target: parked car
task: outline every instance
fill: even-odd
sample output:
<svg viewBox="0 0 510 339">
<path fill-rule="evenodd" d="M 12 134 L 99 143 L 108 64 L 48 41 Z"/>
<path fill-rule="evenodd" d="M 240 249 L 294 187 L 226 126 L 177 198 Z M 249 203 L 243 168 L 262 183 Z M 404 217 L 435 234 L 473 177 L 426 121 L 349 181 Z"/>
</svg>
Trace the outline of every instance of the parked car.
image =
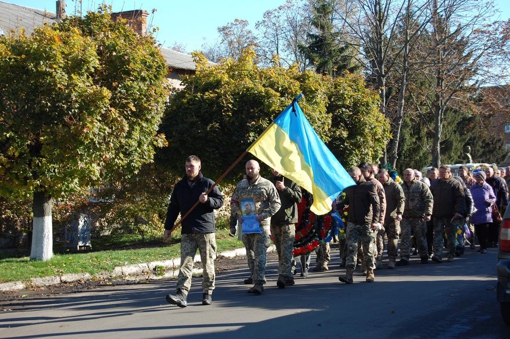
<svg viewBox="0 0 510 339">
<path fill-rule="evenodd" d="M 505 323 L 510 326 L 510 207 L 505 210 L 500 230 L 499 243 L 498 260 L 496 268 L 497 268 L 497 277 L 498 281 L 497 286 L 497 300 L 500 304 L 501 314 Z"/>
</svg>

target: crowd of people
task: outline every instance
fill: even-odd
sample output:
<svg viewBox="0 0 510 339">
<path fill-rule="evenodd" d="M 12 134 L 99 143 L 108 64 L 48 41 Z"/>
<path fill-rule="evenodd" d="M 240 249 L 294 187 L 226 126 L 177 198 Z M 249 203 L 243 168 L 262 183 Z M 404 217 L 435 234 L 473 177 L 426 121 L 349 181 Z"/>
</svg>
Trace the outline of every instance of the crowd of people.
<svg viewBox="0 0 510 339">
<path fill-rule="evenodd" d="M 458 175 L 454 177 L 448 165 L 429 169 L 424 178 L 420 171 L 410 168 L 404 170 L 402 183 L 397 183 L 386 169 L 381 169 L 375 164 L 363 163 L 347 171 L 356 184 L 346 188 L 331 207 L 333 212 L 348 209 L 345 236 L 339 240 L 341 267 L 345 267 L 345 274 L 339 277 L 340 282 L 353 284 L 353 272 L 359 263 L 368 283 L 375 281 L 375 270 L 409 265 L 413 250 L 420 258 L 420 264 L 450 262 L 464 253 L 466 245 L 473 249 L 478 240 L 480 253 L 485 254 L 488 248 L 497 246 L 499 228 L 501 220 L 493 217 L 498 209 L 502 214 L 508 203 L 508 184 L 510 180 L 510 168 L 485 167 L 471 171 L 465 166 L 460 167 Z M 245 248 L 250 275 L 243 283 L 252 285 L 247 291 L 256 295 L 263 294 L 266 281 L 266 251 L 273 239 L 278 257 L 278 269 L 277 288 L 294 286 L 295 262 L 301 263 L 301 276 L 307 278 L 310 254 L 294 259 L 295 226 L 298 220 L 298 204 L 307 192 L 272 168 L 272 178 L 266 179 L 260 175 L 260 165 L 256 160 L 246 162 L 244 179 L 237 184 L 230 201 L 231 211 L 230 231 L 232 236 L 239 231 Z M 181 264 L 175 294 L 169 294 L 165 297 L 170 304 L 185 308 L 191 284 L 193 259 L 198 248 L 204 270 L 202 304 L 210 306 L 215 283 L 214 262 L 216 252 L 214 211 L 223 205 L 223 196 L 213 182 L 202 175 L 200 158 L 191 155 L 185 162 L 186 175 L 176 186 L 170 200 L 165 228 L 164 239 L 169 237 L 179 213 L 186 216 L 182 221 Z M 317 263 L 314 271 L 328 271 L 329 243 L 323 243 L 317 250 Z M 387 264 L 383 263 L 384 242 L 386 238 Z"/>
</svg>

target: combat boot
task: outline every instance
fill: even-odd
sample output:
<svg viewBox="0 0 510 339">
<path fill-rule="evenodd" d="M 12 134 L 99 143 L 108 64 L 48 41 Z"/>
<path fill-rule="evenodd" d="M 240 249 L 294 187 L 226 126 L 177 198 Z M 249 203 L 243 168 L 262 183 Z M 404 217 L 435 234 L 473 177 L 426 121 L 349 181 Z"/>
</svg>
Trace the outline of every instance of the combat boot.
<svg viewBox="0 0 510 339">
<path fill-rule="evenodd" d="M 367 273 L 366 282 L 374 282 L 375 278 L 374 271 L 373 269 L 367 269 Z"/>
<path fill-rule="evenodd" d="M 345 283 L 348 284 L 352 284 L 353 282 L 353 273 L 354 269 L 352 268 L 347 268 L 346 271 L 346 275 L 344 276 L 340 276 L 339 279 L 340 281 Z"/>
<path fill-rule="evenodd" d="M 212 295 L 208 293 L 203 293 L 202 305 L 211 305 L 212 301 Z"/>
<path fill-rule="evenodd" d="M 176 305 L 179 307 L 183 308 L 187 306 L 187 295 L 183 293 L 180 289 L 178 289 L 176 294 L 175 295 L 169 294 L 166 297 L 167 302 L 171 304 Z"/>
<path fill-rule="evenodd" d="M 382 269 L 383 265 L 382 264 L 382 255 L 378 255 L 380 256 L 377 256 L 376 263 L 376 268 L 378 269 Z"/>
<path fill-rule="evenodd" d="M 260 295 L 262 294 L 264 290 L 263 285 L 259 284 L 255 284 L 253 287 L 248 290 L 248 293 L 252 293 L 256 295 Z"/>
</svg>

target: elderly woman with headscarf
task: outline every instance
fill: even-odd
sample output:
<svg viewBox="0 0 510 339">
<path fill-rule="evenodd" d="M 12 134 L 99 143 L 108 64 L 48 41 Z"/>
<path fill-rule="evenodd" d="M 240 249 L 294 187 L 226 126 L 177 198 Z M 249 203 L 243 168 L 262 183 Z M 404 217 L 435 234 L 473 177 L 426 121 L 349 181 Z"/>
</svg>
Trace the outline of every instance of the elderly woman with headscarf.
<svg viewBox="0 0 510 339">
<path fill-rule="evenodd" d="M 493 189 L 486 181 L 486 175 L 483 170 L 473 172 L 476 183 L 472 185 L 470 189 L 476 211 L 472 214 L 471 221 L 475 227 L 475 232 L 480 244 L 480 253 L 485 254 L 487 250 L 488 235 L 489 229 L 489 224 L 493 222 L 492 215 L 492 204 L 495 204 L 496 198 Z"/>
</svg>

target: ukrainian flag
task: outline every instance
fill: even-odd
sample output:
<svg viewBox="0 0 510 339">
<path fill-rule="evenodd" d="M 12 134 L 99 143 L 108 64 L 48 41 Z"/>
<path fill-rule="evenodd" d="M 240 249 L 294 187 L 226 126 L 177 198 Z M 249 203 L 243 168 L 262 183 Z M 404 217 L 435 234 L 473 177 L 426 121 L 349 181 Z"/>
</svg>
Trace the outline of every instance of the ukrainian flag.
<svg viewBox="0 0 510 339">
<path fill-rule="evenodd" d="M 318 136 L 306 118 L 297 102 L 302 97 L 301 93 L 273 122 L 264 132 L 247 150 L 263 162 L 275 169 L 285 177 L 290 179 L 313 195 L 313 204 L 310 209 L 317 215 L 324 215 L 330 211 L 333 202 L 336 198 L 346 187 L 355 185 L 354 181 L 336 158 Z"/>
</svg>

